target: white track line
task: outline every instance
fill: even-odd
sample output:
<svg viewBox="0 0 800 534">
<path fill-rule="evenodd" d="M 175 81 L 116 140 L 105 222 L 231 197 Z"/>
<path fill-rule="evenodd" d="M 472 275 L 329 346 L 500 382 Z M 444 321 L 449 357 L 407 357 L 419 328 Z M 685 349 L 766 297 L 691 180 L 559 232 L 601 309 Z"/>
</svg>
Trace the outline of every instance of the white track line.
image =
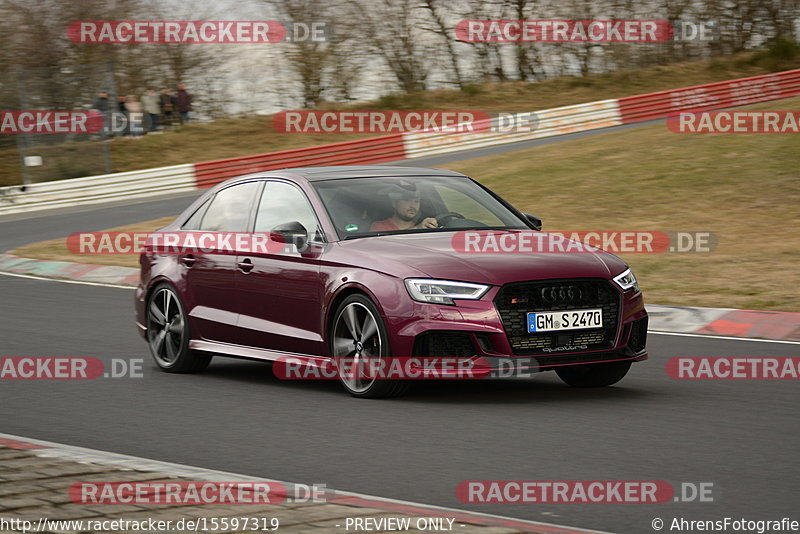
<svg viewBox="0 0 800 534">
<path fill-rule="evenodd" d="M 132 290 L 136 288 L 131 286 L 127 286 L 97 282 L 91 282 L 72 280 L 52 278 L 38 276 L 34 275 L 14 273 L 0 271 L 0 275 L 29 279 L 46 281 L 50 281 L 73 284 L 115 288 Z"/>
<path fill-rule="evenodd" d="M 681 333 L 674 332 L 656 331 L 647 330 L 649 334 L 666 335 L 672 336 L 693 337 L 712 339 L 717 339 L 735 341 L 747 341 L 769 343 L 800 345 L 800 342 L 788 340 L 777 340 L 754 338 L 724 336 L 709 334 Z"/>
<path fill-rule="evenodd" d="M 758 338 L 752 338 L 725 336 L 709 334 L 685 333 L 672 332 L 648 330 L 649 334 L 702 338 L 719 340 L 744 341 L 781 344 L 800 345 L 800 341 L 762 339 Z M 40 277 L 38 276 L 4 272 L 0 271 L 0 275 L 31 279 L 84 285 L 132 290 L 136 288 L 130 286 L 126 286 L 96 282 L 88 282 Z"/>
</svg>

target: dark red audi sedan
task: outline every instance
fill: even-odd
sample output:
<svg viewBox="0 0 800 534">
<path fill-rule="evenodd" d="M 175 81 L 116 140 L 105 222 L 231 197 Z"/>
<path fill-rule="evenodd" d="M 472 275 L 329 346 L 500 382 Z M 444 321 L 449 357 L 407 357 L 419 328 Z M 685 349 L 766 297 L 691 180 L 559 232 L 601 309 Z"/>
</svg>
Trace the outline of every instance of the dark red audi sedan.
<svg viewBox="0 0 800 534">
<path fill-rule="evenodd" d="M 568 385 L 583 387 L 608 386 L 623 378 L 633 362 L 646 359 L 647 314 L 636 279 L 626 264 L 614 255 L 541 231 L 541 222 L 533 215 L 523 214 L 484 186 L 464 175 L 446 170 L 387 166 L 337 166 L 270 171 L 231 179 L 206 192 L 169 226 L 158 231 L 141 254 L 141 282 L 135 294 L 137 324 L 158 366 L 166 372 L 191 372 L 205 369 L 214 354 L 279 362 L 289 358 L 314 368 L 345 358 L 413 358 L 417 363 L 445 357 L 477 362 L 491 370 L 555 371 Z M 347 392 L 359 397 L 380 397 L 402 394 L 410 382 L 404 378 L 345 373 L 338 376 Z"/>
</svg>

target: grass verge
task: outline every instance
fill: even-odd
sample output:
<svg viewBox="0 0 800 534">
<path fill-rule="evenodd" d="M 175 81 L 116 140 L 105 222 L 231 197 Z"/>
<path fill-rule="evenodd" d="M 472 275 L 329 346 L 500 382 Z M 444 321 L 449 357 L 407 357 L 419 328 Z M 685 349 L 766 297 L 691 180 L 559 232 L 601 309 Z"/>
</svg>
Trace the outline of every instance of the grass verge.
<svg viewBox="0 0 800 534">
<path fill-rule="evenodd" d="M 711 253 L 620 254 L 636 271 L 649 303 L 791 311 L 800 311 L 800 255 L 796 227 L 800 202 L 800 145 L 797 134 L 715 134 L 693 135 L 671 133 L 663 123 L 624 131 L 448 164 L 447 168 L 473 176 L 514 203 L 516 207 L 542 217 L 545 230 L 562 231 L 597 230 L 711 231 L 718 237 L 718 247 Z M 741 109 L 783 110 L 800 111 L 800 97 Z"/>
<path fill-rule="evenodd" d="M 120 254 L 116 255 L 98 254 L 77 254 L 70 251 L 67 247 L 67 240 L 62 238 L 28 244 L 9 252 L 21 257 L 90 264 L 96 264 L 139 268 L 139 258 L 137 254 Z M 176 216 L 171 216 L 98 231 L 119 232 L 131 232 L 142 233 L 154 231 L 167 225 L 173 221 Z M 86 231 L 95 231 L 87 229 Z"/>
</svg>

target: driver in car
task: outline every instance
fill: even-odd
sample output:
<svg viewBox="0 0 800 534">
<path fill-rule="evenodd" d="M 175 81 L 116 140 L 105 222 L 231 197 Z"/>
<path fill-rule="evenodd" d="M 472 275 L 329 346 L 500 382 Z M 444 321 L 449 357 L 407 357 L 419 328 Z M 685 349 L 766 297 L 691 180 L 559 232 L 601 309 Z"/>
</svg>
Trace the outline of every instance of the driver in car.
<svg viewBox="0 0 800 534">
<path fill-rule="evenodd" d="M 414 223 L 420 212 L 420 195 L 414 183 L 402 182 L 398 185 L 394 185 L 388 193 L 395 213 L 387 219 L 374 222 L 370 227 L 370 231 L 390 231 L 414 229 L 431 229 L 440 227 L 437 221 L 434 217 L 428 217 L 418 223 Z"/>
</svg>

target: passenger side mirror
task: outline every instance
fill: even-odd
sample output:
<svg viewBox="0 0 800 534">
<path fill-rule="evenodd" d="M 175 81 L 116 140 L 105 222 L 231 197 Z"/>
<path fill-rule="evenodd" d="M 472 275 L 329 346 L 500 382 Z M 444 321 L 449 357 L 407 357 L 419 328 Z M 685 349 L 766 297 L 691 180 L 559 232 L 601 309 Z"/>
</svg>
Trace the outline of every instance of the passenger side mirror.
<svg viewBox="0 0 800 534">
<path fill-rule="evenodd" d="M 527 220 L 531 224 L 535 230 L 542 230 L 542 222 L 539 218 L 534 215 L 527 213 L 523 213 L 523 215 Z"/>
<path fill-rule="evenodd" d="M 282 242 L 294 244 L 299 252 L 305 251 L 308 246 L 308 231 L 299 221 L 291 221 L 274 227 L 271 231 L 274 234 L 281 236 Z"/>
</svg>

